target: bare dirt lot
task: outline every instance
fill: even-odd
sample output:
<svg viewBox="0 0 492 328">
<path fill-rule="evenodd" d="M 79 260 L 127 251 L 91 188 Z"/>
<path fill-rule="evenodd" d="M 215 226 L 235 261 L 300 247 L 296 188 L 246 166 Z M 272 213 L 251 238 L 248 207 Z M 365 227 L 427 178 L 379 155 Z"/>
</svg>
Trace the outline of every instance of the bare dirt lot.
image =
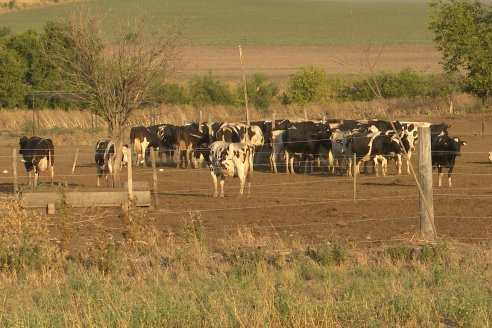
<svg viewBox="0 0 492 328">
<path fill-rule="evenodd" d="M 407 175 L 397 176 L 392 161 L 388 177 L 378 177 L 363 174 L 357 182 L 356 203 L 353 202 L 353 180 L 344 177 L 327 175 L 326 168 L 318 169 L 311 175 L 290 175 L 270 173 L 265 154 L 256 167 L 250 197 L 238 197 L 239 183 L 237 179 L 226 178 L 226 197 L 222 199 L 213 199 L 213 185 L 208 169 L 178 169 L 159 165 L 163 172 L 158 172 L 159 190 L 159 209 L 146 208 L 143 216 L 145 224 L 155 224 L 160 231 L 182 234 L 184 223 L 190 216 L 189 212 L 199 212 L 203 221 L 207 238 L 212 241 L 225 236 L 239 227 L 247 227 L 261 232 L 278 234 L 290 238 L 301 237 L 305 240 L 320 241 L 337 239 L 367 245 L 410 239 L 419 235 L 419 218 L 418 193 L 413 179 Z M 492 163 L 489 162 L 487 152 L 492 151 L 492 134 L 482 137 L 477 134 L 481 123 L 479 117 L 478 116 L 435 118 L 426 121 L 451 123 L 450 134 L 466 140 L 468 144 L 463 150 L 463 155 L 457 159 L 452 188 L 448 188 L 445 175 L 443 188 L 437 188 L 437 176 L 434 174 L 434 195 L 435 223 L 438 237 L 449 237 L 468 242 L 490 242 L 492 238 Z M 95 188 L 96 180 L 93 147 L 56 145 L 55 180 L 57 184 L 68 184 L 70 190 L 87 190 Z M 121 240 L 125 231 L 117 208 L 73 210 L 74 214 L 83 212 L 83 216 L 75 219 L 77 228 L 71 246 L 77 247 L 98 238 Z M 9 173 L 2 173 L 1 190 L 4 195 L 12 191 L 12 148 L 17 142 L 14 138 L 2 141 L 3 156 L 0 160 L 0 167 Z M 148 181 L 152 186 L 152 169 L 139 167 L 133 171 L 134 181 Z M 53 235 L 60 235 L 56 229 L 59 216 L 46 216 L 47 222 L 53 224 Z M 17 167 L 21 175 L 20 182 L 25 185 L 27 179 L 23 166 L 18 157 Z M 80 150 L 74 175 L 71 172 L 76 149 Z M 45 176 L 39 189 L 50 189 Z M 413 164 L 417 165 L 418 157 L 417 153 L 413 157 Z"/>
<path fill-rule="evenodd" d="M 418 72 L 425 74 L 434 74 L 442 71 L 439 61 L 441 57 L 440 53 L 436 51 L 433 45 L 414 45 L 358 46 L 350 45 L 342 46 L 242 46 L 244 61 L 245 72 L 248 76 L 259 72 L 265 74 L 270 78 L 277 81 L 285 81 L 288 76 L 303 66 L 308 65 L 325 68 L 329 75 L 357 75 L 380 71 L 397 72 L 405 68 L 411 68 Z M 238 47 L 232 46 L 195 46 L 183 48 L 182 59 L 183 63 L 181 72 L 182 76 L 189 76 L 195 74 L 201 75 L 210 73 L 232 81 L 239 81 L 241 77 L 241 70 Z"/>
</svg>

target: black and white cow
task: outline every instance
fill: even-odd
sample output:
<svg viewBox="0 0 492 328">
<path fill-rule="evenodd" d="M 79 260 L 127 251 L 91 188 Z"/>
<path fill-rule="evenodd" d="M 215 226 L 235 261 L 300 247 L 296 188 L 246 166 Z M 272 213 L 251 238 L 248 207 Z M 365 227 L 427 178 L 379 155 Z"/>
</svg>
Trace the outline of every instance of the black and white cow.
<svg viewBox="0 0 492 328">
<path fill-rule="evenodd" d="M 216 141 L 210 145 L 210 171 L 213 179 L 215 191 L 214 192 L 214 197 L 224 197 L 224 184 L 226 176 L 239 177 L 240 181 L 240 188 L 239 195 L 243 196 L 244 186 L 247 181 L 248 185 L 248 195 L 250 194 L 251 176 L 250 159 L 253 155 L 254 150 L 254 146 L 243 143 L 232 143 L 221 141 Z M 218 192 L 218 178 L 220 178 L 220 195 Z"/>
<path fill-rule="evenodd" d="M 352 156 L 356 153 L 356 163 L 354 163 L 354 174 L 359 174 L 360 170 L 360 164 L 363 162 L 367 162 L 372 159 L 374 162 L 375 174 L 379 176 L 378 165 L 381 161 L 381 170 L 383 175 L 387 175 L 387 158 L 401 154 L 402 150 L 398 139 L 394 136 L 382 134 L 380 131 L 375 133 L 354 133 L 348 137 L 347 144 L 348 153 Z M 405 138 L 401 138 L 404 143 L 404 147 L 408 147 L 408 143 Z M 349 161 L 349 171 L 351 171 L 351 164 Z"/>
<path fill-rule="evenodd" d="M 166 154 L 167 162 L 167 166 L 174 166 L 174 152 L 176 145 L 176 126 L 169 124 L 161 124 L 156 126 L 157 128 L 157 134 L 159 138 L 160 143 L 159 144 L 159 155 L 160 163 L 162 163 L 163 154 Z M 153 131 L 153 127 L 149 127 L 149 131 Z"/>
<path fill-rule="evenodd" d="M 149 127 L 141 126 L 131 127 L 130 136 L 130 141 L 136 154 L 135 164 L 137 167 L 141 163 L 143 163 L 143 166 L 147 166 L 145 159 L 147 149 L 150 147 L 156 148 L 161 146 L 161 141 L 158 134 L 159 130 L 159 126 L 153 126 Z"/>
<path fill-rule="evenodd" d="M 100 178 L 104 176 L 106 182 L 106 186 L 109 186 L 108 176 L 113 174 L 113 170 L 115 158 L 115 149 L 114 144 L 112 140 L 99 140 L 96 145 L 95 152 L 95 161 L 97 165 L 97 187 L 100 187 Z M 121 166 L 128 164 L 128 154 L 129 150 L 128 145 L 124 144 L 122 148 L 122 157 Z M 112 180 L 111 187 L 114 187 L 114 180 Z"/>
<path fill-rule="evenodd" d="M 210 143 L 210 138 L 207 125 L 203 124 L 199 127 L 198 123 L 192 123 L 185 125 L 176 127 L 175 131 L 176 133 L 176 140 L 179 157 L 178 166 L 181 168 L 188 168 L 189 166 L 198 167 L 196 160 L 199 156 L 199 152 L 204 151 L 208 152 L 207 148 Z M 195 152 L 195 156 L 193 156 L 193 152 Z"/>
<path fill-rule="evenodd" d="M 20 138 L 19 144 L 20 146 L 19 153 L 22 154 L 24 165 L 28 174 L 28 184 L 31 185 L 31 172 L 34 171 L 34 185 L 37 186 L 39 174 L 49 170 L 51 177 L 51 185 L 53 185 L 54 173 L 54 146 L 52 140 L 33 136 L 28 138 L 24 136 L 25 137 Z"/>
<path fill-rule="evenodd" d="M 402 134 L 398 140 L 397 134 L 391 135 L 385 135 L 381 134 L 374 139 L 372 144 L 371 157 L 373 157 L 374 162 L 374 166 L 376 175 L 379 175 L 378 170 L 378 163 L 381 162 L 381 167 L 382 175 L 385 176 L 387 175 L 387 166 L 388 158 L 396 158 L 396 162 L 398 173 L 401 176 L 401 169 L 402 163 L 401 158 L 402 150 L 405 149 L 406 150 L 410 148 L 406 135 Z M 403 146 L 400 145 L 400 140 L 403 144 Z"/>
<path fill-rule="evenodd" d="M 321 126 L 321 125 L 313 127 L 308 125 L 304 128 L 302 127 L 293 129 L 293 128 L 285 130 L 282 134 L 282 138 L 284 146 L 286 169 L 286 174 L 295 174 L 294 167 L 294 158 L 297 156 L 305 160 L 305 172 L 307 172 L 308 161 L 311 162 L 311 172 L 313 169 L 313 161 L 315 157 L 319 155 L 321 147 L 324 147 L 328 152 L 331 147 L 330 132 L 326 130 L 326 126 Z"/>
<path fill-rule="evenodd" d="M 342 163 L 348 165 L 350 159 L 348 155 L 347 146 L 348 137 L 352 133 L 349 131 L 344 131 L 336 130 L 332 132 L 330 139 L 331 139 L 331 151 L 329 152 L 328 163 L 328 168 L 331 169 L 331 173 L 335 174 L 337 167 L 339 172 L 341 172 L 344 165 L 342 167 Z M 350 175 L 350 170 L 346 170 L 348 175 Z"/>
<path fill-rule="evenodd" d="M 443 178 L 442 168 L 444 167 L 448 168 L 448 186 L 452 188 L 452 183 L 451 178 L 455 163 L 456 157 L 461 155 L 461 147 L 466 146 L 466 142 L 461 140 L 457 137 L 453 138 L 447 135 L 435 137 L 431 142 L 431 152 L 432 164 L 433 168 L 438 168 L 439 178 L 438 186 L 441 187 L 442 185 L 442 176 Z"/>
</svg>

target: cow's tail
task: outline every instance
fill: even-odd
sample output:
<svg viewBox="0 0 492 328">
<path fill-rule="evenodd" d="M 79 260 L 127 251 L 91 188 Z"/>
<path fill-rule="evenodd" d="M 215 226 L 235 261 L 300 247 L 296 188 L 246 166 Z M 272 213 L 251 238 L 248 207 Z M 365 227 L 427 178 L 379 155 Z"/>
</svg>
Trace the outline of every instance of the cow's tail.
<svg viewBox="0 0 492 328">
<path fill-rule="evenodd" d="M 48 150 L 48 166 L 51 177 L 51 185 L 53 185 L 54 181 L 54 155 L 51 150 Z"/>
</svg>

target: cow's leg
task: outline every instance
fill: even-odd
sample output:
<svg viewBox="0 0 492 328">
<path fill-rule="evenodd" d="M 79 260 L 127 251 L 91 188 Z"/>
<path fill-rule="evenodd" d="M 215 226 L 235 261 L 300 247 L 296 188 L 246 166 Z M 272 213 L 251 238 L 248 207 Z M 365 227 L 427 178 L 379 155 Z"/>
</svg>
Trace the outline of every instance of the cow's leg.
<svg viewBox="0 0 492 328">
<path fill-rule="evenodd" d="M 387 175 L 387 165 L 388 161 L 383 155 L 382 160 L 381 166 L 382 170 L 382 175 L 385 176 Z"/>
<path fill-rule="evenodd" d="M 51 164 L 50 170 L 51 178 L 51 186 L 55 185 L 54 184 L 54 168 Z"/>
<path fill-rule="evenodd" d="M 34 186 L 37 186 L 38 184 L 39 173 L 36 169 L 35 167 L 34 172 Z"/>
<path fill-rule="evenodd" d="M 213 197 L 218 197 L 218 185 L 217 176 L 214 172 L 214 170 L 211 166 L 210 171 L 213 180 L 214 186 L 214 193 Z"/>
<path fill-rule="evenodd" d="M 398 173 L 398 175 L 401 175 L 402 174 L 401 170 L 402 164 L 402 156 L 401 154 L 397 154 L 396 159 L 396 165 Z"/>
<path fill-rule="evenodd" d="M 222 174 L 220 177 L 221 181 L 220 179 L 220 186 L 221 190 L 220 193 L 220 197 L 224 198 L 224 188 L 225 176 Z"/>
<path fill-rule="evenodd" d="M 407 173 L 409 176 L 410 172 L 411 158 L 411 153 L 412 155 L 411 151 L 408 151 L 407 154 L 406 158 L 407 168 Z"/>
<path fill-rule="evenodd" d="M 442 170 L 442 166 L 438 166 L 439 179 L 438 186 L 439 187 L 443 186 L 442 185 L 442 179 L 443 175 Z"/>
<path fill-rule="evenodd" d="M 378 167 L 379 161 L 378 156 L 375 156 L 373 159 L 374 167 L 375 175 L 378 176 L 379 176 L 379 172 Z M 363 162 L 365 163 L 365 168 L 367 162 Z"/>
<path fill-rule="evenodd" d="M 291 156 L 290 161 L 290 166 L 291 172 L 289 173 L 293 174 L 296 174 L 294 168 L 294 162 L 295 156 Z"/>
<path fill-rule="evenodd" d="M 286 151 L 284 152 L 285 160 L 286 174 L 289 174 L 289 153 Z"/>
<path fill-rule="evenodd" d="M 96 186 L 99 187 L 100 187 L 100 182 L 101 170 L 99 166 L 97 168 L 97 182 Z"/>
<path fill-rule="evenodd" d="M 271 151 L 269 159 L 270 163 L 271 172 L 276 173 L 276 168 L 274 164 L 274 153 L 275 152 Z"/>
<path fill-rule="evenodd" d="M 254 150 L 252 150 L 248 160 L 249 160 L 249 171 L 252 176 L 253 173 L 254 156 L 255 153 Z M 256 157 L 259 158 L 259 156 Z M 244 182 L 243 183 L 244 185 Z"/>
<path fill-rule="evenodd" d="M 240 183 L 240 187 L 239 196 L 243 196 L 245 182 L 245 178 L 244 173 L 240 173 L 238 177 L 239 177 Z"/>
<path fill-rule="evenodd" d="M 451 178 L 454 167 L 454 165 L 451 165 L 448 171 L 448 187 L 452 187 L 452 183 Z"/>
</svg>

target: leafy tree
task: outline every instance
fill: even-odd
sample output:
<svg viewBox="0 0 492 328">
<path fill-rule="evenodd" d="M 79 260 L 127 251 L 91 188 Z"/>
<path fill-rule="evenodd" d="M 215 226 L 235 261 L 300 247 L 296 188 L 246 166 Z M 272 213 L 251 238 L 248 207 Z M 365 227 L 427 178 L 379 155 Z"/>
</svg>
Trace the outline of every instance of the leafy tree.
<svg viewBox="0 0 492 328">
<path fill-rule="evenodd" d="M 23 103 L 24 98 L 30 87 L 24 82 L 24 77 L 28 70 L 28 68 L 24 61 L 20 58 L 16 52 L 5 47 L 4 45 L 0 44 L 0 106 L 6 108 L 20 107 Z"/>
<path fill-rule="evenodd" d="M 300 105 L 304 105 L 310 103 L 320 103 L 325 101 L 329 96 L 329 86 L 327 73 L 324 69 L 312 66 L 306 66 L 301 68 L 298 72 L 291 74 L 288 81 L 288 93 L 290 94 L 292 101 Z"/>
<path fill-rule="evenodd" d="M 492 96 L 492 7 L 479 1 L 470 2 L 465 0 L 432 0 L 430 4 L 430 20 L 429 27 L 435 34 L 434 41 L 438 50 L 442 52 L 443 58 L 442 63 L 445 71 L 451 75 L 461 75 L 466 91 L 480 98 L 484 104 Z"/>
<path fill-rule="evenodd" d="M 49 26 L 44 49 L 50 62 L 60 73 L 62 83 L 68 83 L 68 89 L 78 93 L 84 104 L 107 122 L 109 135 L 116 145 L 116 153 L 121 154 L 127 124 L 134 111 L 145 103 L 153 101 L 158 87 L 163 85 L 176 68 L 177 52 L 181 37 L 177 26 L 161 22 L 150 28 L 149 24 L 155 23 L 142 16 L 120 26 L 111 45 L 106 39 L 102 16 L 96 13 L 81 11 L 68 16 L 65 20 Z M 122 157 L 117 155 L 114 165 L 115 186 L 119 186 L 119 170 Z"/>
</svg>

